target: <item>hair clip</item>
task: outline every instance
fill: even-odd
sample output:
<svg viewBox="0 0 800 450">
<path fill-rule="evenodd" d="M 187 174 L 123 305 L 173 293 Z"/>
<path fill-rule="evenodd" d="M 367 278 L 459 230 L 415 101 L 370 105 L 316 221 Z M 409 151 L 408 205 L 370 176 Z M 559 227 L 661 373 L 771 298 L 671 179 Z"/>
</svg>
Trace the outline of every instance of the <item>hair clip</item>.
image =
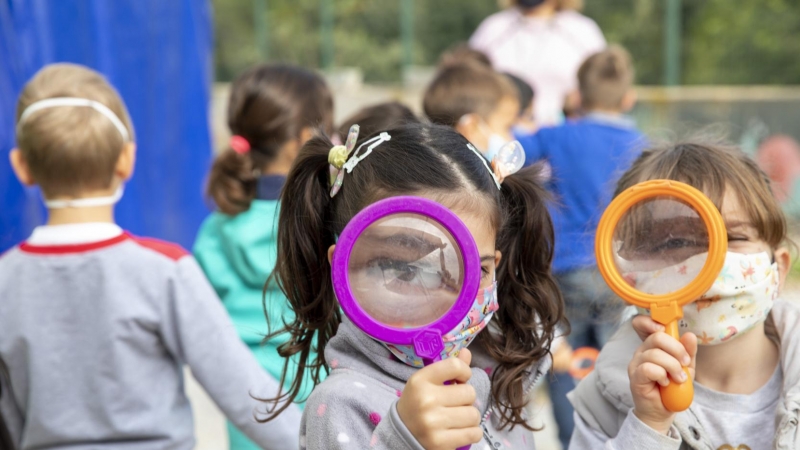
<svg viewBox="0 0 800 450">
<path fill-rule="evenodd" d="M 251 147 L 249 141 L 245 138 L 239 135 L 233 135 L 230 139 L 229 144 L 232 149 L 237 153 L 243 155 L 251 151 Z"/>
<path fill-rule="evenodd" d="M 329 150 L 328 160 L 330 167 L 330 182 L 331 186 L 330 195 L 332 199 L 338 192 L 342 185 L 344 173 L 343 167 L 356 144 L 360 129 L 359 125 L 353 124 L 349 130 L 345 145 L 336 145 Z"/>
<path fill-rule="evenodd" d="M 507 143 L 500 148 L 489 164 L 484 156 L 470 143 L 466 144 L 468 148 L 480 157 L 485 166 L 490 173 L 499 189 L 505 178 L 517 172 L 523 167 L 525 160 L 525 153 L 519 141 L 515 140 Z"/>
<path fill-rule="evenodd" d="M 342 146 L 334 146 L 329 153 L 329 160 L 331 172 L 331 188 L 330 195 L 332 199 L 339 191 L 342 185 L 345 172 L 349 174 L 363 160 L 378 146 L 382 143 L 391 140 L 391 136 L 387 132 L 383 132 L 359 145 L 350 157 L 350 150 L 354 147 L 358 137 L 359 128 L 357 124 L 350 128 L 344 151 L 340 147 Z M 359 153 L 364 146 L 368 146 L 364 153 L 359 155 Z"/>
</svg>

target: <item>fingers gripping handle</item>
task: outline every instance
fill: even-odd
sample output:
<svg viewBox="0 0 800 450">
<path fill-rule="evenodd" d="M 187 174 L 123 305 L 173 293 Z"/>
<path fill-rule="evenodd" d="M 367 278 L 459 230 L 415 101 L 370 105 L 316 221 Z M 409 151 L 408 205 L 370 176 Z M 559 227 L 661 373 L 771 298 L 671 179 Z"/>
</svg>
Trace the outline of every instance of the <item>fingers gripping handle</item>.
<svg viewBox="0 0 800 450">
<path fill-rule="evenodd" d="M 666 386 L 659 387 L 663 405 L 668 411 L 675 412 L 680 412 L 686 410 L 692 404 L 694 392 L 693 384 L 688 367 L 683 368 L 687 381 L 680 383 L 670 378 L 670 383 Z M 666 324 L 666 332 L 675 339 L 679 339 L 678 321 L 672 321 Z"/>
</svg>

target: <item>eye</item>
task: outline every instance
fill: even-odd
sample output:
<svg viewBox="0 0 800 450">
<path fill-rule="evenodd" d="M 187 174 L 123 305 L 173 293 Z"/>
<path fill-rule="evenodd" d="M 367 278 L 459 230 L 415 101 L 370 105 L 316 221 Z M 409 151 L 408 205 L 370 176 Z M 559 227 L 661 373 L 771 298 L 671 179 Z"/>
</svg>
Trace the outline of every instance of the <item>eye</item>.
<svg viewBox="0 0 800 450">
<path fill-rule="evenodd" d="M 482 274 L 484 277 L 489 275 L 491 272 L 489 267 L 487 266 L 482 266 L 481 268 Z"/>
<path fill-rule="evenodd" d="M 746 241 L 750 240 L 745 236 L 741 235 L 728 235 L 727 239 L 729 242 L 734 241 Z"/>
</svg>

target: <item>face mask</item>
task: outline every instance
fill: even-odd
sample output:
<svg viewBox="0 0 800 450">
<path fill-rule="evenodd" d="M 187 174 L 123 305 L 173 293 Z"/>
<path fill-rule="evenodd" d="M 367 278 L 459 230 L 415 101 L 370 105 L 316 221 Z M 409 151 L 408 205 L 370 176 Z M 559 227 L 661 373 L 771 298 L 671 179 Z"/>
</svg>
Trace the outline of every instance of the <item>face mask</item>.
<svg viewBox="0 0 800 450">
<path fill-rule="evenodd" d="M 698 336 L 698 345 L 715 345 L 729 341 L 746 332 L 765 321 L 774 301 L 778 297 L 779 276 L 777 263 L 771 263 L 770 253 L 746 254 L 728 252 L 722 270 L 711 288 L 698 300 L 683 307 L 684 316 L 679 323 L 680 333 L 691 332 Z M 635 272 L 628 274 L 627 279 L 639 291 L 652 293 L 663 293 L 669 291 L 666 286 L 683 286 L 699 273 L 708 254 L 699 254 L 688 259 L 681 264 L 649 272 Z M 640 313 L 649 313 L 649 310 L 640 309 Z"/>
<path fill-rule="evenodd" d="M 480 123 L 480 131 L 487 136 L 488 140 L 487 149 L 481 149 L 484 156 L 488 161 L 492 161 L 499 151 L 510 141 L 498 134 L 493 132 L 487 125 Z"/>
<path fill-rule="evenodd" d="M 121 184 L 111 196 L 83 198 L 67 200 L 45 200 L 44 203 L 48 209 L 81 208 L 104 206 L 116 204 L 123 197 L 124 189 Z"/>
<path fill-rule="evenodd" d="M 441 354 L 441 359 L 457 356 L 462 349 L 467 347 L 482 330 L 487 326 L 493 315 L 499 308 L 497 296 L 497 283 L 493 282 L 490 287 L 480 290 L 467 316 L 458 326 L 443 336 L 444 348 Z M 416 355 L 413 345 L 393 345 L 384 343 L 394 356 L 412 367 L 424 367 L 423 359 Z"/>
<path fill-rule="evenodd" d="M 546 0 L 517 0 L 517 4 L 521 7 L 527 9 L 534 8 L 542 4 Z"/>
</svg>

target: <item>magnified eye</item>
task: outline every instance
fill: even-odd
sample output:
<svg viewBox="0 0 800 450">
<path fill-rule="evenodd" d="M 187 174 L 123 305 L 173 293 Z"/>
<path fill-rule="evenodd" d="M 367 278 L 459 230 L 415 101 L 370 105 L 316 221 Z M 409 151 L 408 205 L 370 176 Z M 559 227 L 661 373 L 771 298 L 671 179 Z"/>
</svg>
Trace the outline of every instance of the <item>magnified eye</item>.
<svg viewBox="0 0 800 450">
<path fill-rule="evenodd" d="M 426 266 L 423 261 L 415 261 L 414 264 L 400 260 L 385 258 L 379 258 L 369 263 L 370 269 L 378 269 L 386 287 L 394 292 L 413 293 L 420 293 L 440 289 L 457 292 L 457 288 L 448 273 Z"/>
</svg>

